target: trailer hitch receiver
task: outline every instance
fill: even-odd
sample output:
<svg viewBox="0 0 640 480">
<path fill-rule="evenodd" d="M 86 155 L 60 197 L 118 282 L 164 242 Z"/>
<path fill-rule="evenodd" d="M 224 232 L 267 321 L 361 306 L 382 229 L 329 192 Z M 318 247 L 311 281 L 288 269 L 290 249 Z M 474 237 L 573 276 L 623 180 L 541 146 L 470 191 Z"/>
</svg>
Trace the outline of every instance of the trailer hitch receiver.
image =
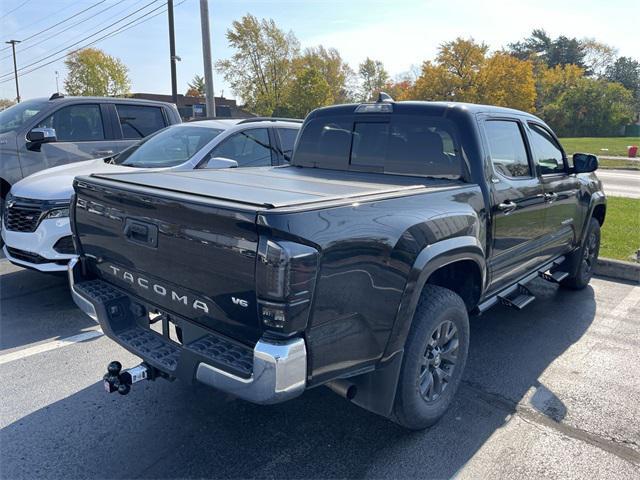
<svg viewBox="0 0 640 480">
<path fill-rule="evenodd" d="M 110 394 L 116 391 L 122 395 L 126 395 L 130 392 L 132 384 L 136 383 L 143 380 L 153 380 L 155 376 L 154 368 L 142 363 L 137 366 L 123 371 L 121 363 L 117 361 L 112 361 L 107 368 L 107 372 L 103 378 L 104 389 Z"/>
</svg>

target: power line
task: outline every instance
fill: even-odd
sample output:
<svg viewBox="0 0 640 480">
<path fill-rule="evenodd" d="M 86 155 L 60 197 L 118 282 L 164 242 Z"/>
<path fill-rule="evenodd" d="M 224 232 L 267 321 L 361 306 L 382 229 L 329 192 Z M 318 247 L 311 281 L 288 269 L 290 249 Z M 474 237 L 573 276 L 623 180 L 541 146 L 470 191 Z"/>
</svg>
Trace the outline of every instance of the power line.
<svg viewBox="0 0 640 480">
<path fill-rule="evenodd" d="M 88 20 L 88 16 L 87 18 L 83 18 L 59 31 L 52 33 L 52 35 L 40 40 L 36 43 L 30 45 L 25 48 L 20 49 L 16 50 L 20 53 L 28 50 L 33 48 L 55 37 Z M 94 18 L 105 12 L 126 1 L 127 0 L 121 0 L 100 11 L 93 14 L 93 18 Z M 92 28 L 85 30 L 79 35 L 72 37 L 76 38 L 87 33 L 93 29 L 93 26 Z M 0 61 L 4 60 L 11 57 L 11 54 L 5 56 L 0 58 Z M 134 5 L 138 4 L 143 0 L 139 0 L 134 3 Z M 126 11 L 127 9 L 122 11 Z"/>
<path fill-rule="evenodd" d="M 27 4 L 29 0 L 27 0 L 25 1 L 13 9 L 1 16 L 0 15 L 0 19 L 2 19 L 14 12 L 23 6 Z"/>
<path fill-rule="evenodd" d="M 80 11 L 61 21 L 51 26 L 44 29 L 21 40 L 23 42 L 27 41 L 60 25 L 78 16 L 87 11 L 92 9 L 101 4 L 107 0 L 101 0 L 89 7 Z"/>
<path fill-rule="evenodd" d="M 93 45 L 103 40 L 110 38 L 126 31 L 150 20 L 166 12 L 166 6 L 162 5 L 147 13 L 109 33 L 79 48 L 58 57 L 46 63 L 33 68 L 18 75 L 20 77 L 24 76 L 58 61 L 83 49 Z M 12 77 L 0 80 L 0 84 L 6 83 L 12 80 Z M 174 6 L 177 7 L 188 1 L 186 0 L 182 0 Z M 149 14 L 160 8 L 164 9 L 159 12 L 152 15 Z"/>
<path fill-rule="evenodd" d="M 60 9 L 52 15 L 48 15 L 39 19 L 34 22 L 30 22 L 30 27 L 34 27 L 39 25 L 49 20 L 53 17 L 55 17 L 69 10 L 75 4 L 71 3 Z M 18 32 L 23 30 L 19 28 L 18 30 L 7 35 L 9 36 L 15 36 Z M 5 49 L 0 49 L 1 51 Z"/>
<path fill-rule="evenodd" d="M 142 7 L 112 23 L 74 43 L 58 50 L 55 52 L 48 54 L 40 59 L 33 62 L 27 65 L 21 66 L 18 70 L 19 72 L 46 60 L 51 57 L 79 44 L 88 39 L 100 33 L 125 20 L 131 16 L 143 10 L 151 5 L 155 3 L 160 0 L 153 0 Z M 10 73 L 7 73 L 0 75 L 0 78 L 5 77 L 12 74 Z M 157 7 L 149 12 L 150 13 L 162 7 L 162 5 L 159 7 Z"/>
</svg>

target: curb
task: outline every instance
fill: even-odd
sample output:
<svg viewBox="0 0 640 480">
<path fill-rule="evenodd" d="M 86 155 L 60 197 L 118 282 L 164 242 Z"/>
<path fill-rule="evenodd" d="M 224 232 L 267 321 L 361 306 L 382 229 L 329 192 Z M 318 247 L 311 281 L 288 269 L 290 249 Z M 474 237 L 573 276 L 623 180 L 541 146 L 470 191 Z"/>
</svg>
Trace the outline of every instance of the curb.
<svg viewBox="0 0 640 480">
<path fill-rule="evenodd" d="M 636 263 L 604 258 L 599 258 L 594 273 L 599 276 L 609 277 L 614 279 L 628 281 L 636 284 L 640 284 L 640 264 Z"/>
</svg>

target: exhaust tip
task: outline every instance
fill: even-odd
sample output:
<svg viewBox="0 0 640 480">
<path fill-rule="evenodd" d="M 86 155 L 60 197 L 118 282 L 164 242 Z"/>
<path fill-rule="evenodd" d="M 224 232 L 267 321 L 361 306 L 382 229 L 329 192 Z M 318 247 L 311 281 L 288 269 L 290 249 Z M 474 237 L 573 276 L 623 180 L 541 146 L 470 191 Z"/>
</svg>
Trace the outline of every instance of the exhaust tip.
<svg viewBox="0 0 640 480">
<path fill-rule="evenodd" d="M 339 395 L 348 400 L 352 400 L 356 397 L 358 389 L 356 385 L 350 382 L 343 380 L 336 380 L 328 383 L 325 385 L 329 388 L 335 393 Z"/>
</svg>

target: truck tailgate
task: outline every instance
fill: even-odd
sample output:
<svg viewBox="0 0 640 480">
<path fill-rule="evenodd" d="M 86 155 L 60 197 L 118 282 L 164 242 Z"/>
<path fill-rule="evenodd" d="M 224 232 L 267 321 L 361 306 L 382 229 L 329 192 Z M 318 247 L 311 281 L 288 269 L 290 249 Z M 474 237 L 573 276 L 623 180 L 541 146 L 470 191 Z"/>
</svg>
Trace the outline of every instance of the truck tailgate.
<svg viewBox="0 0 640 480">
<path fill-rule="evenodd" d="M 255 222 L 256 210 L 221 208 L 196 202 L 180 201 L 159 195 L 142 194 L 132 189 L 118 188 L 117 182 L 92 182 L 88 180 L 75 182 L 76 198 L 74 217 L 74 230 L 92 273 L 102 279 L 126 290 L 165 312 L 186 318 L 248 344 L 257 341 L 261 332 L 257 316 L 255 288 L 255 262 L 258 238 Z"/>
</svg>

